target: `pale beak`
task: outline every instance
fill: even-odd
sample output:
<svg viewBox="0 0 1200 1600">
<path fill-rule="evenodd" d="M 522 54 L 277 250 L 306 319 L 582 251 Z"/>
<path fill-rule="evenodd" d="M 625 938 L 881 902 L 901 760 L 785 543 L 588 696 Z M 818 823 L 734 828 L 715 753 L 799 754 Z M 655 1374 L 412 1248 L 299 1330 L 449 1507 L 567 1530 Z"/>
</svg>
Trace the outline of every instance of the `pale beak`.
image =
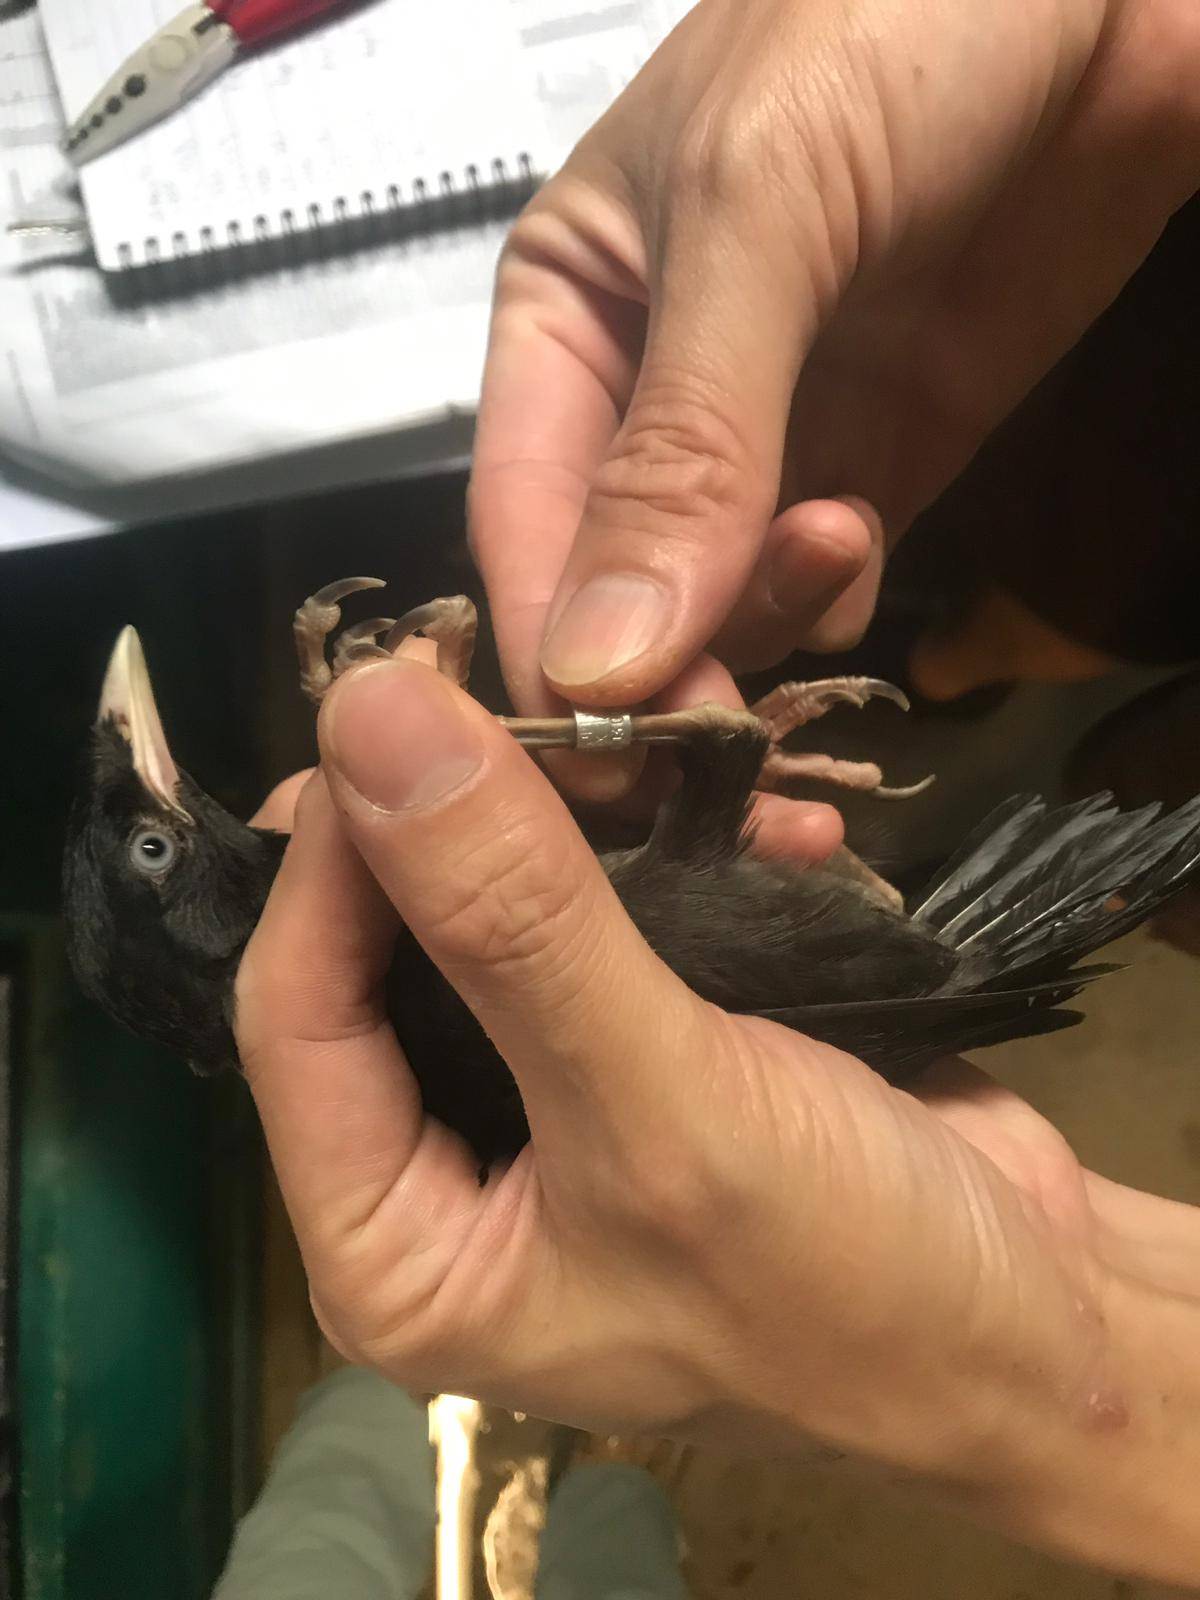
<svg viewBox="0 0 1200 1600">
<path fill-rule="evenodd" d="M 111 655 L 103 684 L 98 714 L 100 723 L 109 718 L 130 745 L 133 767 L 149 795 L 158 803 L 189 822 L 193 820 L 178 799 L 180 775 L 169 750 L 153 693 L 142 647 L 136 629 L 127 625 L 119 635 Z"/>
</svg>

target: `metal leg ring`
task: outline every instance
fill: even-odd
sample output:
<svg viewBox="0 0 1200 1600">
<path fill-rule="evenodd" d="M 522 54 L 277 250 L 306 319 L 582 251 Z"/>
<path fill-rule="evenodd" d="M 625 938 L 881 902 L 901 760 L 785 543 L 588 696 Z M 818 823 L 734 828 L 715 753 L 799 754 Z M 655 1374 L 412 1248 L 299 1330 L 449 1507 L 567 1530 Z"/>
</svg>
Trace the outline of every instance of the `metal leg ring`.
<svg viewBox="0 0 1200 1600">
<path fill-rule="evenodd" d="M 602 714 L 576 710 L 574 716 L 576 737 L 575 744 L 577 749 L 595 752 L 619 750 L 629 748 L 633 742 L 632 717 L 626 713 Z"/>
</svg>

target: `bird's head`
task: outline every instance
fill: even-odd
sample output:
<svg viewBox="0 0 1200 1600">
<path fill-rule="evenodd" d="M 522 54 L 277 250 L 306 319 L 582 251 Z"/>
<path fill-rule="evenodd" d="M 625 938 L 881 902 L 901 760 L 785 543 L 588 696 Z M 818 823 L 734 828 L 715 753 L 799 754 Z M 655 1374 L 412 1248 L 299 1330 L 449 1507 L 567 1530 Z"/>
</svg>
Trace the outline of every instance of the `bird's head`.
<svg viewBox="0 0 1200 1600">
<path fill-rule="evenodd" d="M 116 642 L 106 674 L 83 782 L 71 814 L 64 860 L 64 911 L 70 964 L 83 991 L 130 1031 L 180 1052 L 197 1070 L 212 1071 L 238 1063 L 231 1025 L 233 982 L 240 957 L 259 917 L 283 852 L 284 838 L 239 823 L 176 766 L 165 738 L 137 632 L 126 626 Z"/>
</svg>

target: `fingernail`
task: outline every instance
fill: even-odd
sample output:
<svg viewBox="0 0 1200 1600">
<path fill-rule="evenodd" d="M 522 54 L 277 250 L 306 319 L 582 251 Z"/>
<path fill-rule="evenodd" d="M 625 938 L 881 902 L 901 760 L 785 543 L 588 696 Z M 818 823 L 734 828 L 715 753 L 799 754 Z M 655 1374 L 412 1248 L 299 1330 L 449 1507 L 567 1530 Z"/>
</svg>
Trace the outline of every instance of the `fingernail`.
<svg viewBox="0 0 1200 1600">
<path fill-rule="evenodd" d="M 557 618 L 543 644 L 541 654 L 542 669 L 551 681 L 562 686 L 582 686 L 597 682 L 645 653 L 663 634 L 668 623 L 671 603 L 668 594 L 652 580 L 631 574 L 614 573 L 594 577 L 576 591 Z"/>
<path fill-rule="evenodd" d="M 428 806 L 454 791 L 477 771 L 483 759 L 482 741 L 447 682 L 428 666 L 401 659 L 360 667 L 336 690 L 321 720 L 321 741 L 325 757 L 356 792 L 379 811 L 392 812 Z"/>
</svg>

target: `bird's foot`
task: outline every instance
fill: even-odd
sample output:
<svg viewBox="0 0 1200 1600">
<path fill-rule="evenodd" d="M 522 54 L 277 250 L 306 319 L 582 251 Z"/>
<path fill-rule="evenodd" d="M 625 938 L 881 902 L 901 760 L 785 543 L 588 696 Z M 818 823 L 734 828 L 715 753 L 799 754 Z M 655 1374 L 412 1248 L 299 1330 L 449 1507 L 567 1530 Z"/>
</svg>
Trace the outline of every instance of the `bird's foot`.
<svg viewBox="0 0 1200 1600">
<path fill-rule="evenodd" d="M 477 629 L 476 607 L 465 596 L 444 597 L 412 610 L 400 618 L 376 617 L 347 627 L 335 638 L 331 660 L 326 657 L 326 642 L 341 620 L 340 602 L 355 592 L 384 586 L 383 580 L 358 576 L 331 583 L 309 597 L 296 612 L 293 627 L 300 668 L 300 689 L 318 706 L 333 680 L 355 665 L 371 659 L 389 659 L 406 639 L 419 633 L 437 644 L 437 669 L 465 688 L 469 673 Z"/>
<path fill-rule="evenodd" d="M 862 709 L 872 699 L 887 699 L 907 712 L 910 703 L 901 689 L 883 680 L 859 676 L 845 676 L 809 682 L 789 682 L 780 685 L 749 708 L 768 731 L 772 746 L 764 760 L 759 787 L 767 791 L 787 793 L 793 785 L 817 781 L 882 799 L 908 799 L 920 794 L 935 781 L 931 776 L 911 786 L 895 787 L 884 785 L 882 769 L 875 763 L 843 760 L 823 754 L 788 752 L 779 748 L 781 741 L 797 728 L 823 716 L 837 704 L 850 704 Z"/>
<path fill-rule="evenodd" d="M 816 782 L 830 785 L 847 791 L 867 794 L 876 799 L 899 800 L 913 798 L 928 789 L 935 780 L 932 775 L 912 785 L 898 787 L 884 785 L 882 769 L 876 763 L 845 760 L 821 753 L 789 752 L 773 747 L 765 757 L 758 787 L 767 792 L 789 794 L 796 785 Z"/>
<path fill-rule="evenodd" d="M 374 633 L 368 634 L 362 624 L 347 630 L 336 641 L 332 665 L 326 658 L 326 640 L 341 621 L 340 601 L 357 592 L 385 586 L 383 580 L 367 577 L 354 577 L 330 583 L 308 598 L 294 615 L 293 630 L 299 663 L 301 691 L 315 704 L 319 705 L 334 678 L 347 668 L 355 650 L 373 646 Z M 391 619 L 372 619 L 378 633 L 391 626 Z"/>
<path fill-rule="evenodd" d="M 823 716 L 836 705 L 846 703 L 861 709 L 872 699 L 887 699 L 906 711 L 911 708 L 907 696 L 896 686 L 883 680 L 861 676 L 843 676 L 808 682 L 791 681 L 779 685 L 749 708 L 767 728 L 773 744 L 777 744 L 795 729 Z"/>
</svg>

